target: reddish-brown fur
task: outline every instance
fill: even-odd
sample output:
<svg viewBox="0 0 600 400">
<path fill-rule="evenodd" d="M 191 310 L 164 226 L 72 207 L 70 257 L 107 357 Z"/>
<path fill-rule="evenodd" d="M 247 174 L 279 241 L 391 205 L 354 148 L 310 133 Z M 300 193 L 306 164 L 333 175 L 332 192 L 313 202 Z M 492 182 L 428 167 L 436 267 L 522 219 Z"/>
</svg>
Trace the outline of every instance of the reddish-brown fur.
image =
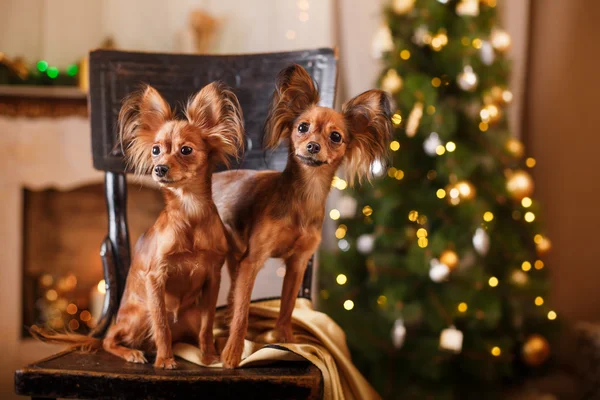
<svg viewBox="0 0 600 400">
<path fill-rule="evenodd" d="M 308 261 L 319 245 L 326 201 L 334 174 L 344 160 L 349 179 L 369 177 L 372 162 L 386 157 L 388 143 L 391 136 L 390 105 L 388 95 L 378 90 L 368 91 L 349 101 L 340 113 L 331 109 L 317 106 L 319 95 L 310 76 L 302 67 L 295 65 L 280 72 L 265 129 L 264 142 L 267 148 L 276 148 L 282 140 L 289 140 L 289 158 L 284 172 L 236 170 L 215 174 L 213 181 L 213 193 L 219 212 L 235 246 L 235 250 L 227 256 L 228 269 L 232 279 L 230 298 L 232 316 L 230 335 L 222 355 L 223 365 L 232 369 L 240 363 L 247 328 L 250 298 L 256 275 L 269 257 L 285 259 L 286 271 L 282 291 L 280 314 L 276 323 L 278 338 L 281 342 L 292 342 L 291 314 Z M 306 146 L 310 141 L 321 145 L 318 154 L 309 153 Z M 341 135 L 342 141 L 336 144 L 329 136 L 335 131 Z M 309 123 L 309 130 L 303 133 L 298 130 L 301 123 Z"/>
<path fill-rule="evenodd" d="M 187 120 L 175 120 L 169 107 L 157 91 L 150 87 L 125 101 L 120 114 L 120 137 L 130 163 L 140 173 L 145 173 L 158 165 L 168 166 L 168 172 L 162 177 L 153 169 L 153 177 L 160 185 L 165 198 L 166 206 L 155 223 L 139 240 L 136 246 L 124 293 L 116 319 L 102 341 L 76 335 L 49 335 L 38 329 L 33 330 L 34 334 L 44 340 L 70 344 L 76 347 L 102 348 L 130 362 L 146 363 L 143 351 L 157 350 L 155 368 L 176 368 L 172 350 L 172 342 L 189 339 L 198 340 L 204 363 L 210 363 L 217 358 L 213 338 L 213 325 L 222 267 L 229 249 L 224 227 L 212 199 L 211 176 L 216 163 L 237 155 L 242 143 L 243 127 L 241 108 L 234 94 L 222 84 L 212 83 L 204 88 L 188 103 L 186 111 Z M 181 152 L 184 145 L 193 149 L 187 156 Z M 152 154 L 155 146 L 159 147 L 159 154 Z"/>
</svg>

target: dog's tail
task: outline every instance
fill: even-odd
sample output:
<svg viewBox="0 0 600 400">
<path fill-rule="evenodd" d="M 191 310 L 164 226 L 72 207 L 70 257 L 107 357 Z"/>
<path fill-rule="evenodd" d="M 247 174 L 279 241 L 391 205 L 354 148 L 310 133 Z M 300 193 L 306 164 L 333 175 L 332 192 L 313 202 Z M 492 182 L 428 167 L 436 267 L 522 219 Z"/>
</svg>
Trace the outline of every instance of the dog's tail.
<svg viewBox="0 0 600 400">
<path fill-rule="evenodd" d="M 29 328 L 29 331 L 33 337 L 41 341 L 49 343 L 65 345 L 72 349 L 75 349 L 90 352 L 98 350 L 102 348 L 102 339 L 94 338 L 90 336 L 72 333 L 59 333 L 47 330 L 34 325 Z"/>
</svg>

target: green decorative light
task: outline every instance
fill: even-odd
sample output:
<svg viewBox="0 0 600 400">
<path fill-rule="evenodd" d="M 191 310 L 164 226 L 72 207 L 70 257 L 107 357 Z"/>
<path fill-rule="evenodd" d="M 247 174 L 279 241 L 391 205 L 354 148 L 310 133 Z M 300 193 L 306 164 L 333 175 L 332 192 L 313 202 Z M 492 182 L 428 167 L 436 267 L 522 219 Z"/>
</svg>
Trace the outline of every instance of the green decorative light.
<svg viewBox="0 0 600 400">
<path fill-rule="evenodd" d="M 46 72 L 49 78 L 50 77 L 52 79 L 56 78 L 59 74 L 59 71 L 57 67 L 49 67 Z"/>
<path fill-rule="evenodd" d="M 72 64 L 68 66 L 66 70 L 68 75 L 70 76 L 74 76 L 77 75 L 78 71 L 78 67 L 76 64 Z"/>
<path fill-rule="evenodd" d="M 37 64 L 37 69 L 41 72 L 45 72 L 48 68 L 48 62 L 44 60 L 39 60 Z"/>
</svg>

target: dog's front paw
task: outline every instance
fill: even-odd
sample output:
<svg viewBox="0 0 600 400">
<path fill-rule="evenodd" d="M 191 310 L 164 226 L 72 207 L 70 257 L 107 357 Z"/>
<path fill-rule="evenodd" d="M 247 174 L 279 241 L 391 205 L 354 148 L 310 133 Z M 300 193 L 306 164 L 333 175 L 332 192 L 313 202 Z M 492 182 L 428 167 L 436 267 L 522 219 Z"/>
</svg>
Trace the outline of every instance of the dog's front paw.
<svg viewBox="0 0 600 400">
<path fill-rule="evenodd" d="M 222 360 L 224 368 L 228 368 L 230 369 L 238 367 L 240 363 L 243 352 L 244 346 L 244 340 L 231 340 L 232 338 L 230 337 L 221 355 Z"/>
<path fill-rule="evenodd" d="M 143 364 L 147 363 L 147 361 L 142 351 L 136 350 L 131 350 L 126 354 L 124 356 L 125 360 L 129 362 L 135 363 L 139 363 Z"/>
<path fill-rule="evenodd" d="M 176 362 L 174 358 L 175 357 L 168 357 L 166 358 L 158 356 L 157 357 L 154 364 L 155 369 L 156 368 L 169 369 L 175 369 L 177 366 Z"/>
</svg>

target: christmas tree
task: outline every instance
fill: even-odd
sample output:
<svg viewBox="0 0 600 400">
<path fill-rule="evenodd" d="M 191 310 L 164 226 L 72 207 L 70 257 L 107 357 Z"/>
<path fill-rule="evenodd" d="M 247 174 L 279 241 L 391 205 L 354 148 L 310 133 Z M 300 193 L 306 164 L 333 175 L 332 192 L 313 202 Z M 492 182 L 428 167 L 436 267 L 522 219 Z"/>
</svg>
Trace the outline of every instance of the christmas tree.
<svg viewBox="0 0 600 400">
<path fill-rule="evenodd" d="M 513 95 L 506 85 L 510 70 L 506 55 L 511 42 L 510 36 L 498 26 L 496 0 L 394 0 L 385 10 L 386 23 L 374 38 L 374 49 L 385 63 L 378 86 L 391 93 L 397 105 L 392 119 L 395 129 L 389 164 L 373 164 L 373 173 L 380 176 L 370 184 L 351 190 L 344 179 L 337 176 L 331 184 L 342 192 L 339 201 L 328 211 L 335 224 L 336 251 L 321 254 L 320 306 L 344 328 L 356 364 L 385 398 L 481 398 L 506 384 L 547 369 L 550 350 L 549 341 L 558 318 L 547 302 L 548 279 L 543 257 L 551 245 L 539 223 L 539 203 L 532 197 L 534 186 L 530 173 L 536 161 L 525 155 L 523 144 L 510 134 L 506 114 Z"/>
</svg>

